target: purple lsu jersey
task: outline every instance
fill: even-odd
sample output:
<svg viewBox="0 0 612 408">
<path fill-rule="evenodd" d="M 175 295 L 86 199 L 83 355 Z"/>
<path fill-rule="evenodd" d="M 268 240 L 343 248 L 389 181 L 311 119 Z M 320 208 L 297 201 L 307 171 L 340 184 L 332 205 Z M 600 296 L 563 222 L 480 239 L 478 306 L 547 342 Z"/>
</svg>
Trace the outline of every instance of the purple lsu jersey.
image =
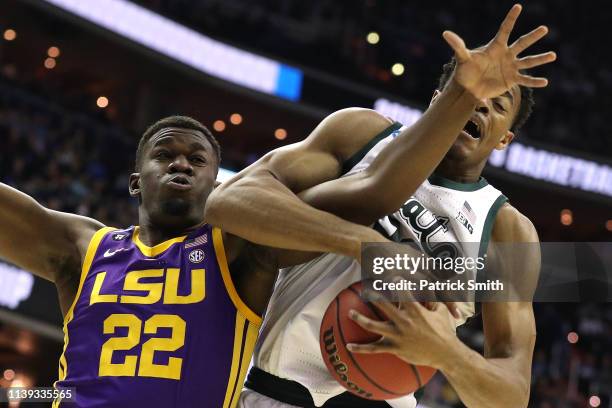
<svg viewBox="0 0 612 408">
<path fill-rule="evenodd" d="M 64 350 L 60 359 L 58 388 L 76 387 L 76 403 L 55 401 L 53 407 L 182 407 L 231 408 L 236 406 L 251 357 L 261 319 L 241 301 L 232 282 L 224 250 L 221 231 L 206 224 L 186 236 L 175 238 L 152 247 L 145 246 L 138 238 L 138 227 L 121 230 L 103 228 L 93 236 L 84 259 L 78 291 L 64 321 Z"/>
</svg>

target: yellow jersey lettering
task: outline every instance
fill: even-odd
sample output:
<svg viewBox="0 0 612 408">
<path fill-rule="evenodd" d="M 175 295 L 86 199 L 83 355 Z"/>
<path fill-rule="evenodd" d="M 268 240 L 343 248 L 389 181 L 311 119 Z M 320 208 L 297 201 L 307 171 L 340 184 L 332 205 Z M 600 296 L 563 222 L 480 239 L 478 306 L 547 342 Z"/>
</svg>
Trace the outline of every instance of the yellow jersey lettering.
<svg viewBox="0 0 612 408">
<path fill-rule="evenodd" d="M 164 269 L 152 269 L 150 270 L 140 270 L 127 273 L 124 284 L 123 290 L 148 292 L 145 296 L 131 295 L 122 295 L 119 303 L 130 304 L 153 304 L 157 302 L 161 299 L 163 288 L 163 282 L 153 283 L 143 283 L 139 281 L 143 278 L 159 278 L 164 276 Z"/>
<path fill-rule="evenodd" d="M 146 341 L 142 346 L 141 357 L 138 375 L 144 377 L 153 377 L 180 380 L 183 358 L 169 357 L 167 364 L 154 364 L 154 353 L 157 351 L 171 352 L 183 347 L 185 341 L 186 323 L 182 318 L 176 315 L 159 314 L 153 316 L 146 321 L 144 325 L 144 334 L 157 334 L 158 328 L 170 328 L 172 332 L 171 338 L 159 338 L 153 337 Z"/>
<path fill-rule="evenodd" d="M 191 272 L 191 293 L 188 295 L 178 295 L 178 286 L 180 271 L 178 268 L 169 268 L 166 272 L 165 288 L 163 304 L 189 304 L 201 302 L 205 297 L 205 269 L 193 269 Z"/>
<path fill-rule="evenodd" d="M 96 277 L 90 298 L 90 305 L 97 303 L 117 303 L 117 295 L 107 294 L 100 294 L 100 292 L 106 276 L 106 272 L 102 272 L 98 274 L 97 273 Z"/>
</svg>

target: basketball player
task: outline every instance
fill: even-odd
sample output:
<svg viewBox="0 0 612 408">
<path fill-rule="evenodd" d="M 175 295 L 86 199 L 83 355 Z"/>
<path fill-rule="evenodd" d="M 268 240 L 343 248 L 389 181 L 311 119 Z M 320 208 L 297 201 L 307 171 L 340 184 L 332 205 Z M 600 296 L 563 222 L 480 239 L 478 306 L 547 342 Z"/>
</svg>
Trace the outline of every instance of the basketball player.
<svg viewBox="0 0 612 408">
<path fill-rule="evenodd" d="M 259 327 L 264 304 L 245 303 L 258 283 L 270 291 L 278 269 L 267 267 L 259 274 L 257 267 L 266 261 L 266 252 L 231 235 L 224 244 L 223 232 L 204 222 L 204 206 L 213 187 L 219 166 L 220 148 L 211 133 L 197 121 L 184 117 L 169 117 L 156 123 L 143 134 L 136 153 L 136 172 L 130 176 L 129 192 L 139 200 L 139 226 L 122 229 L 110 228 L 93 219 L 46 209 L 30 197 L 4 184 L 0 184 L 0 257 L 55 283 L 64 319 L 65 345 L 60 361 L 58 387 L 76 387 L 76 407 L 234 407 L 237 402 Z M 384 240 L 378 232 L 303 205 L 292 212 L 293 220 L 266 220 L 286 223 L 288 228 L 302 228 L 302 244 L 298 249 L 356 254 L 361 241 Z"/>
<path fill-rule="evenodd" d="M 261 245 L 308 251 L 334 252 L 358 258 L 361 242 L 384 241 L 382 236 L 369 228 L 349 223 L 326 212 L 315 210 L 298 200 L 278 216 L 275 205 L 290 194 L 288 189 L 269 190 L 278 201 L 262 200 L 257 195 L 246 197 L 244 203 L 263 210 L 256 215 L 257 221 L 266 226 L 248 242 L 207 225 L 203 216 L 208 196 L 212 189 L 219 163 L 219 148 L 211 134 L 199 123 L 184 117 L 171 117 L 155 124 L 143 135 L 137 152 L 136 171 L 130 178 L 130 193 L 139 199 L 139 227 L 117 230 L 105 227 L 95 220 L 45 209 L 29 197 L 7 186 L 0 185 L 0 256 L 56 283 L 65 320 L 65 347 L 60 363 L 60 387 L 77 386 L 77 406 L 192 406 L 235 407 L 257 332 L 259 315 L 265 306 L 266 295 L 260 288 L 270 290 L 276 273 L 269 263 L 284 264 L 283 254 L 269 251 Z M 465 92 L 465 82 L 443 91 L 433 110 L 446 104 L 467 117 L 473 109 L 474 95 Z M 511 82 L 544 86 L 545 80 L 518 75 L 517 59 L 513 57 L 501 65 Z M 442 137 L 439 144 L 449 146 L 463 125 L 458 119 L 453 135 L 446 134 L 454 125 L 438 124 Z M 309 157 L 330 158 L 341 143 L 331 143 Z M 413 162 L 431 170 L 442 156 L 426 155 Z M 508 86 L 499 80 L 501 71 L 494 71 L 487 91 Z M 334 133 L 331 119 L 320 126 L 321 134 Z M 548 55 L 524 62 L 539 65 L 550 60 Z M 303 186 L 318 179 L 305 171 Z M 218 197 L 210 213 L 212 217 L 221 202 Z M 424 138 L 417 127 L 413 132 L 416 140 Z M 234 208 L 237 200 L 227 200 L 228 209 Z M 431 126 L 432 119 L 426 115 L 423 123 Z M 527 37 L 535 42 L 538 32 Z M 448 42 L 458 41 L 449 33 Z"/>
<path fill-rule="evenodd" d="M 527 86 L 544 85 L 546 81 L 531 79 L 528 83 L 511 79 L 484 61 L 492 55 L 510 65 L 516 55 L 546 34 L 546 27 L 540 27 L 508 47 L 507 41 L 521 7 L 513 6 L 495 39 L 484 47 L 469 52 L 455 34 L 445 33 L 445 38 L 455 51 L 456 65 L 448 66 L 429 113 L 456 87 L 467 89 L 474 97 L 467 123 L 431 178 L 423 183 L 403 205 L 393 200 L 410 190 L 402 182 L 410 183 L 412 173 L 402 173 L 400 166 L 376 180 L 380 188 L 376 190 L 367 180 L 382 169 L 380 157 L 401 146 L 398 123 L 387 127 L 372 140 L 359 139 L 368 131 L 361 131 L 366 123 L 384 120 L 366 112 L 352 112 L 344 145 L 348 155 L 337 154 L 345 164 L 320 152 L 309 153 L 308 147 L 321 138 L 321 128 L 302 145 L 291 147 L 268 156 L 215 193 L 219 204 L 234 196 L 233 206 L 226 206 L 223 226 L 238 235 L 251 236 L 260 232 L 248 221 L 266 207 L 252 209 L 250 203 L 241 206 L 241 200 L 256 194 L 264 173 L 270 172 L 296 192 L 324 168 L 334 177 L 344 170 L 348 177 L 318 185 L 300 194 L 307 202 L 365 224 L 385 214 L 380 210 L 387 205 L 398 211 L 378 221 L 377 228 L 400 241 L 410 239 L 420 243 L 424 252 L 433 253 L 440 244 L 454 242 L 457 253 L 474 258 L 487 252 L 489 239 L 500 242 L 537 242 L 537 235 L 530 221 L 508 204 L 503 194 L 482 179 L 480 174 L 492 150 L 505 148 L 511 141 L 515 131 L 528 116 L 533 101 Z M 338 292 L 360 278 L 360 266 L 349 258 L 326 254 L 306 264 L 281 271 L 256 350 L 254 366 L 241 399 L 242 407 L 378 407 L 416 407 L 412 396 L 381 403 L 358 399 L 349 394 L 328 373 L 319 350 L 319 328 L 325 308 Z M 445 308 L 427 309 L 416 304 L 399 311 L 386 307 L 394 323 L 375 323 L 356 313 L 353 318 L 365 328 L 384 335 L 386 341 L 372 345 L 352 345 L 354 352 L 392 352 L 411 362 L 436 367 L 444 373 L 468 406 L 527 406 L 529 391 L 531 359 L 535 334 L 531 303 L 483 304 L 486 345 L 485 357 L 471 351 L 457 339 Z M 522 266 L 537 277 L 539 254 L 535 249 L 521 258 Z M 532 67 L 555 59 L 552 54 L 524 58 L 514 69 Z M 461 324 L 474 313 L 474 303 L 463 303 L 455 318 L 455 325 Z M 507 87 L 487 93 L 490 75 Z M 466 72 L 473 73 L 477 72 L 476 79 L 468 85 L 464 81 Z M 286 178 L 285 166 L 294 171 L 295 178 Z M 480 242 L 475 250 L 462 242 Z M 224 210 L 217 204 L 218 220 Z M 334 164 L 327 169 L 325 159 Z M 318 160 L 308 160 L 310 154 Z"/>
</svg>

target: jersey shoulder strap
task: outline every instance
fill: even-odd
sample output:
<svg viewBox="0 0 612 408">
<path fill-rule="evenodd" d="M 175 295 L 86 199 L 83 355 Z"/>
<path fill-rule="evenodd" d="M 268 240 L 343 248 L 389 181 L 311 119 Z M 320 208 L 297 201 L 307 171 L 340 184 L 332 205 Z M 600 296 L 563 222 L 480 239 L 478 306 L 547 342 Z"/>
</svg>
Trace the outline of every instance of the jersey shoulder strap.
<svg viewBox="0 0 612 408">
<path fill-rule="evenodd" d="M 365 145 L 357 152 L 347 160 L 344 162 L 342 170 L 342 176 L 349 172 L 352 168 L 360 162 L 373 147 L 386 137 L 398 130 L 402 127 L 402 124 L 398 122 L 394 122 L 394 123 L 375 136 Z"/>
</svg>

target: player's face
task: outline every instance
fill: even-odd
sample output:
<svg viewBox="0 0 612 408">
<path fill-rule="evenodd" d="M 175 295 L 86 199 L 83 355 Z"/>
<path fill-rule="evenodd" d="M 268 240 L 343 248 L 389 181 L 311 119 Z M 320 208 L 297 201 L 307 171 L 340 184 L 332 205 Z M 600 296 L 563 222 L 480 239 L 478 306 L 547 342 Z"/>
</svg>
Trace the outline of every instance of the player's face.
<svg viewBox="0 0 612 408">
<path fill-rule="evenodd" d="M 520 88 L 516 86 L 509 91 L 495 98 L 491 98 L 479 103 L 471 119 L 466 125 L 447 155 L 450 159 L 476 165 L 487 160 L 493 149 L 505 149 L 515 136 L 510 129 L 519 110 L 521 102 Z"/>
<path fill-rule="evenodd" d="M 198 224 L 203 221 L 205 203 L 214 185 L 218 168 L 217 157 L 210 142 L 200 131 L 178 128 L 165 128 L 156 133 L 145 145 L 140 173 L 133 175 L 130 186 L 132 194 L 140 198 L 140 204 L 150 221 L 155 225 L 172 228 L 187 228 Z"/>
</svg>

